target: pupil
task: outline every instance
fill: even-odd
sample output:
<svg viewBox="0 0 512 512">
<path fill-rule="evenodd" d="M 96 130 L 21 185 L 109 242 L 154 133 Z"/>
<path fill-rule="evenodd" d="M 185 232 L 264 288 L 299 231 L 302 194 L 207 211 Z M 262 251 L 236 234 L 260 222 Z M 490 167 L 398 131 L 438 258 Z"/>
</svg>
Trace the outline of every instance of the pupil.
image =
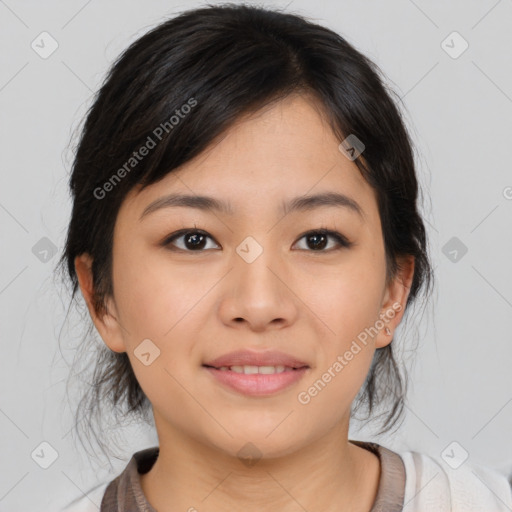
<svg viewBox="0 0 512 512">
<path fill-rule="evenodd" d="M 310 241 L 311 240 L 316 240 L 316 242 L 313 242 L 313 248 L 324 248 L 325 246 L 326 236 L 323 234 L 313 234 L 308 237 Z M 318 243 L 318 239 L 322 239 L 321 243 L 319 245 Z"/>
<path fill-rule="evenodd" d="M 186 244 L 188 248 L 202 248 L 204 245 L 204 236 L 201 234 L 194 233 L 196 234 L 191 234 L 186 237 L 185 238 Z M 191 240 L 193 241 L 190 245 L 189 241 Z"/>
</svg>

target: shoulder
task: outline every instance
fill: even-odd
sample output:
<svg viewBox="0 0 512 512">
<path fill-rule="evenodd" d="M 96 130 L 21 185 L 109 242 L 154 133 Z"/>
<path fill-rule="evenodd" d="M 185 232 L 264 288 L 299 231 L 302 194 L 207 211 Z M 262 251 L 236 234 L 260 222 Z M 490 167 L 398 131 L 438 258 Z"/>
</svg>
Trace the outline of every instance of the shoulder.
<svg viewBox="0 0 512 512">
<path fill-rule="evenodd" d="M 60 512 L 98 512 L 100 509 L 101 502 L 106 489 L 110 482 L 106 482 L 100 484 L 85 492 L 85 495 L 77 498 L 63 508 Z"/>
<path fill-rule="evenodd" d="M 139 481 L 138 474 L 146 472 L 151 468 L 159 454 L 159 446 L 154 446 L 135 452 L 121 473 L 117 475 L 114 479 L 98 484 L 81 495 L 65 506 L 60 512 L 98 512 L 108 488 L 109 494 L 105 499 L 110 503 L 112 500 L 117 501 L 117 490 L 118 486 L 122 487 L 124 493 L 129 486 L 131 489 L 131 495 L 143 496 Z M 127 511 L 129 507 L 126 507 L 127 502 L 123 502 Z M 112 483 L 112 487 L 108 486 Z"/>
<path fill-rule="evenodd" d="M 406 473 L 406 479 L 404 503 L 404 510 L 438 510 L 475 511 L 479 510 L 508 511 L 512 510 L 512 492 L 511 485 L 506 476 L 491 468 L 465 461 L 452 459 L 449 464 L 440 457 L 434 457 L 427 454 L 413 451 L 398 452 L 404 464 Z"/>
</svg>

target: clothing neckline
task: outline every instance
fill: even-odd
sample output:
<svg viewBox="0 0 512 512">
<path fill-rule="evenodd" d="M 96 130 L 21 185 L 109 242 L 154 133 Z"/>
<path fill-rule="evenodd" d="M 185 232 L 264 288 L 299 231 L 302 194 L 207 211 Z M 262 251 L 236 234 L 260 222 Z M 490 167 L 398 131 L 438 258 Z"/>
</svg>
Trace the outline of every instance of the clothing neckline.
<svg viewBox="0 0 512 512">
<path fill-rule="evenodd" d="M 149 472 L 158 458 L 159 452 L 159 445 L 135 452 L 121 474 L 109 483 L 105 491 L 101 504 L 100 512 L 157 512 L 146 499 L 142 489 L 140 475 Z M 388 449 L 383 446 L 373 442 L 349 440 L 349 442 L 366 449 L 378 456 L 380 463 L 380 475 L 377 493 L 370 512 L 399 512 L 403 510 L 403 506 L 405 490 L 405 467 L 402 459 L 399 454 Z"/>
</svg>

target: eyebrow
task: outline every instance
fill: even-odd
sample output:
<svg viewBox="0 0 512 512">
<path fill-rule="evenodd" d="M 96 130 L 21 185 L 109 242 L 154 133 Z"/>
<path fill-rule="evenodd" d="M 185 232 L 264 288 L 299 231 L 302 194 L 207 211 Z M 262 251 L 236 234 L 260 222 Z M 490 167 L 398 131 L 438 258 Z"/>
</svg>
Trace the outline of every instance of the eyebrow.
<svg viewBox="0 0 512 512">
<path fill-rule="evenodd" d="M 139 221 L 151 213 L 163 208 L 178 207 L 185 207 L 198 209 L 204 211 L 215 211 L 229 215 L 234 215 L 232 205 L 228 202 L 213 197 L 200 195 L 170 194 L 157 199 L 149 204 L 144 210 L 140 216 Z M 364 218 L 364 214 L 362 208 L 355 200 L 344 194 L 332 192 L 326 192 L 313 195 L 298 196 L 288 201 L 282 203 L 281 208 L 283 215 L 296 211 L 307 211 L 321 207 L 341 207 L 346 208 Z"/>
</svg>

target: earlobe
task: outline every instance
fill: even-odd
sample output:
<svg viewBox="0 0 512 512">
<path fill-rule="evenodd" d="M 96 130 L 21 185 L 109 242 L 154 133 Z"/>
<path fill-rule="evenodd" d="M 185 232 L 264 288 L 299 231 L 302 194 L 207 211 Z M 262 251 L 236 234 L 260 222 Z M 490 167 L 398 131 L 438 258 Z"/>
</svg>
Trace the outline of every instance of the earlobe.
<svg viewBox="0 0 512 512">
<path fill-rule="evenodd" d="M 95 310 L 94 301 L 94 291 L 92 265 L 92 259 L 89 254 L 83 253 L 75 258 L 75 268 L 80 288 L 92 320 L 98 332 L 105 343 L 113 352 L 125 352 L 125 348 L 120 325 L 118 321 L 114 302 L 111 298 L 107 298 L 107 312 L 103 314 Z"/>
<path fill-rule="evenodd" d="M 408 256 L 399 259 L 399 268 L 395 276 L 392 280 L 386 287 L 384 298 L 379 317 L 382 323 L 380 331 L 375 339 L 375 344 L 376 348 L 381 348 L 387 346 L 392 340 L 396 329 L 402 319 L 405 312 L 405 308 L 414 276 L 414 257 Z"/>
</svg>

